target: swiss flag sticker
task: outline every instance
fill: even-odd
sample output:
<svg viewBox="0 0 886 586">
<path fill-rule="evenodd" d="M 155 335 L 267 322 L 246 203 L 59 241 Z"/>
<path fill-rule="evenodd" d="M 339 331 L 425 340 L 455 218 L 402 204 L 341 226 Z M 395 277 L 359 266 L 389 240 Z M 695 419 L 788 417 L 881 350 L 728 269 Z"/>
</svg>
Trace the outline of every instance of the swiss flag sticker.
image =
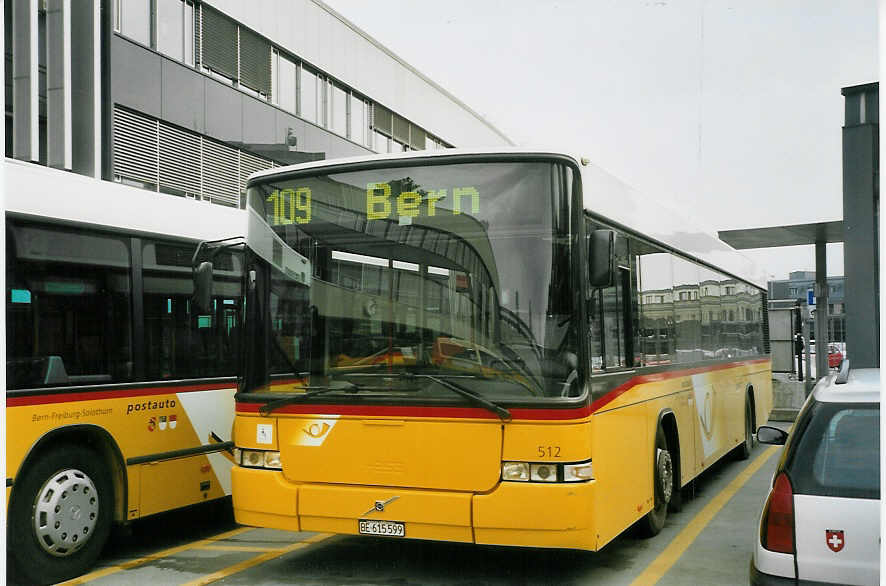
<svg viewBox="0 0 886 586">
<path fill-rule="evenodd" d="M 835 553 L 839 552 L 845 547 L 844 530 L 836 530 L 826 529 L 826 542 L 829 548 Z"/>
</svg>

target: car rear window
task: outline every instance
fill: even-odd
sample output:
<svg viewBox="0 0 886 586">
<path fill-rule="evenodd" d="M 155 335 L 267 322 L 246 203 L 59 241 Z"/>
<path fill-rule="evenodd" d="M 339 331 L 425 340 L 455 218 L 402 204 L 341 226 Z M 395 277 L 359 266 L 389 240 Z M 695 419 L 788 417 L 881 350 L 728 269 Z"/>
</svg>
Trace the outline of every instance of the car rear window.
<svg viewBox="0 0 886 586">
<path fill-rule="evenodd" d="M 878 499 L 880 487 L 879 438 L 879 404 L 850 404 L 818 403 L 806 414 L 809 418 L 808 425 L 801 427 L 802 435 L 786 467 L 795 493 L 825 496 Z"/>
</svg>

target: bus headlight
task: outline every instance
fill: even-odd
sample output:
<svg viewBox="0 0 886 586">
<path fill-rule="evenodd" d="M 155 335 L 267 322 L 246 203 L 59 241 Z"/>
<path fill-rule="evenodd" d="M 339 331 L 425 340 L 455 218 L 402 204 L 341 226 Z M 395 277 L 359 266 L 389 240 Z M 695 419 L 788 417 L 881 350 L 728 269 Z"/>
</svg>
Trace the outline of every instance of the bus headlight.
<svg viewBox="0 0 886 586">
<path fill-rule="evenodd" d="M 530 480 L 537 482 L 557 482 L 557 464 L 539 463 L 541 464 L 530 464 Z"/>
<path fill-rule="evenodd" d="M 561 464 L 562 463 L 538 462 L 534 463 L 524 462 L 502 462 L 501 481 L 508 481 L 542 483 L 556 483 L 585 482 L 594 480 L 592 461 L 588 460 L 581 462 Z"/>
<path fill-rule="evenodd" d="M 530 477 L 530 467 L 528 463 L 522 462 L 504 462 L 502 466 L 502 480 L 507 481 L 529 481 Z"/>
<path fill-rule="evenodd" d="M 272 451 L 234 448 L 234 460 L 236 464 L 246 467 L 281 470 L 280 455 L 279 451 Z"/>
<path fill-rule="evenodd" d="M 571 464 L 567 464 L 563 466 L 563 478 L 565 482 L 579 482 L 591 480 L 594 478 L 593 473 L 592 461 L 589 461 Z"/>
<path fill-rule="evenodd" d="M 264 451 L 264 467 L 272 469 L 282 469 L 280 461 L 280 453 L 277 451 Z"/>
</svg>

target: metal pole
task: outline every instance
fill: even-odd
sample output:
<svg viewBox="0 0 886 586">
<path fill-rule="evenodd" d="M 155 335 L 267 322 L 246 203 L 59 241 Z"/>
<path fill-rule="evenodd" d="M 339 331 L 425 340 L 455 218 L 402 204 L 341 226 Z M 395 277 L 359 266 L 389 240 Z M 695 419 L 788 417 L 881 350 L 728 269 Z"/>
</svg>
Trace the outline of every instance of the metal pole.
<svg viewBox="0 0 886 586">
<path fill-rule="evenodd" d="M 794 345 L 794 352 L 796 356 L 796 369 L 798 381 L 804 381 L 802 356 L 805 345 L 802 336 L 802 309 L 798 299 L 792 311 L 794 318 L 794 322 L 792 326 L 793 335 L 792 338 Z M 792 365 L 792 375 L 793 373 L 793 363 Z"/>
<path fill-rule="evenodd" d="M 822 241 L 816 241 L 816 281 L 815 285 L 816 305 L 815 327 L 816 339 L 816 380 L 826 376 L 828 372 L 828 293 L 826 255 L 826 243 Z"/>
<path fill-rule="evenodd" d="M 803 337 L 805 341 L 805 373 L 806 371 L 805 385 L 806 397 L 814 386 L 814 381 L 811 375 L 811 355 L 809 339 L 811 320 L 805 314 L 802 320 Z"/>
</svg>

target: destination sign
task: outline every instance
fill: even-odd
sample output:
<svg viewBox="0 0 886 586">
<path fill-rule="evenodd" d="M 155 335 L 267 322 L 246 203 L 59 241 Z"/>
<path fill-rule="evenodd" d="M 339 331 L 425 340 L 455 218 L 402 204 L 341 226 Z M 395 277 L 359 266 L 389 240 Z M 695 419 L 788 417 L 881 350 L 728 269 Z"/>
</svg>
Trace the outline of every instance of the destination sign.
<svg viewBox="0 0 886 586">
<path fill-rule="evenodd" d="M 450 190 L 444 189 L 413 191 L 407 191 L 394 195 L 390 184 L 385 182 L 367 183 L 365 194 L 365 212 L 367 220 L 382 220 L 392 218 L 434 217 L 443 213 L 457 215 L 464 213 L 477 214 L 480 209 L 480 192 L 473 186 L 455 187 Z M 312 218 L 312 189 L 307 186 L 280 190 L 276 189 L 265 199 L 272 209 L 268 209 L 272 226 L 310 223 Z M 440 207 L 445 199 L 448 207 Z"/>
</svg>

